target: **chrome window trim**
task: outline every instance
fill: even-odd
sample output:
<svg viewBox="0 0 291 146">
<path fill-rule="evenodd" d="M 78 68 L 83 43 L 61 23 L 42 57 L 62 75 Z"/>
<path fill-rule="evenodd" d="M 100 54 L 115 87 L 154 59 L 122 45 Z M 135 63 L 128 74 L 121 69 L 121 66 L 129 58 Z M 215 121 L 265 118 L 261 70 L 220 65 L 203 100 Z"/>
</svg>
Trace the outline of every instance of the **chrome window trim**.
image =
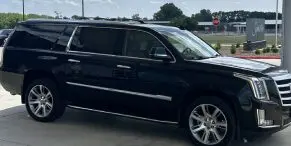
<svg viewBox="0 0 291 146">
<path fill-rule="evenodd" d="M 70 82 L 66 82 L 67 84 L 77 86 L 89 88 L 100 90 L 103 90 L 111 92 L 116 92 L 125 94 L 129 94 L 134 95 L 141 96 L 149 98 L 162 100 L 167 101 L 172 101 L 172 97 L 167 96 L 163 95 L 156 95 L 144 93 L 142 93 L 130 91 L 117 89 L 104 87 L 89 85 L 77 83 Z"/>
<path fill-rule="evenodd" d="M 86 25 L 79 25 L 81 26 L 76 26 L 76 27 L 73 32 L 67 45 L 66 50 L 67 53 L 80 53 L 92 55 L 98 55 L 114 57 L 128 58 L 133 59 L 138 59 L 143 60 L 163 62 L 163 60 L 162 60 L 147 58 L 134 57 L 130 56 L 116 55 L 111 54 L 95 53 L 91 52 L 77 51 L 70 50 L 71 45 L 76 32 L 78 29 L 79 28 L 85 27 L 98 28 L 118 29 L 126 30 L 130 30 L 143 32 L 148 34 L 152 36 L 160 42 L 170 54 L 173 59 L 170 63 L 176 63 L 176 59 L 175 57 L 165 44 L 159 39 L 156 36 L 149 32 L 138 29 L 127 28 L 111 27 L 101 27 Z"/>
<path fill-rule="evenodd" d="M 76 26 L 70 38 L 66 48 L 66 52 L 68 52 L 70 49 L 70 47 L 76 32 L 77 31 L 79 26 Z"/>
<path fill-rule="evenodd" d="M 111 112 L 100 110 L 93 109 L 80 107 L 71 105 L 68 105 L 69 108 L 77 109 L 82 110 L 84 110 L 96 112 L 107 114 L 118 116 L 130 118 L 143 120 L 148 121 L 161 123 L 170 124 L 176 124 L 174 125 L 178 124 L 178 122 L 166 121 L 159 120 L 147 118 L 135 116 L 131 115 L 123 114 L 112 112 Z"/>
<path fill-rule="evenodd" d="M 270 126 L 259 126 L 257 127 L 265 129 L 278 128 L 282 126 L 280 125 L 272 125 Z"/>
</svg>

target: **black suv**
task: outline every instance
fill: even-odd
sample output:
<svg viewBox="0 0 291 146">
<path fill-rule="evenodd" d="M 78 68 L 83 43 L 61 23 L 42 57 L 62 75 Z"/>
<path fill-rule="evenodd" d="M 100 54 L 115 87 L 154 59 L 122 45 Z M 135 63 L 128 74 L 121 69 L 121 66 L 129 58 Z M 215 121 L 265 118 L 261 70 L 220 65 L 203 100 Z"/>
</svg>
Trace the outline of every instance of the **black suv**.
<svg viewBox="0 0 291 146">
<path fill-rule="evenodd" d="M 209 45 L 191 32 L 173 27 L 132 22 L 120 22 L 100 20 L 96 21 L 41 20 L 29 20 L 18 25 L 8 39 L 1 54 L 0 80 L 3 87 L 12 94 L 19 94 L 22 98 L 22 103 L 26 104 L 27 111 L 33 119 L 43 122 L 54 121 L 62 116 L 66 107 L 99 112 L 109 114 L 163 123 L 177 124 L 186 129 L 195 145 L 204 146 L 211 145 L 218 146 L 227 145 L 230 141 L 240 138 L 248 139 L 256 135 L 269 135 L 285 128 L 290 125 L 291 93 L 290 87 L 291 81 L 291 75 L 285 70 L 269 64 L 236 58 L 222 56 Z"/>
</svg>

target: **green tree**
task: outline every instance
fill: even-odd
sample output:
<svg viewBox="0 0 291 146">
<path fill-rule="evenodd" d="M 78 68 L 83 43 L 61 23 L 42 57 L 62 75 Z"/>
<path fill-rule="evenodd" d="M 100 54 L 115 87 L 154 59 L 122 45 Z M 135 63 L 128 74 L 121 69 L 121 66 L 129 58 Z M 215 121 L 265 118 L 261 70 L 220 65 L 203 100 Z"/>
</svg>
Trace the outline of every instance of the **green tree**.
<svg viewBox="0 0 291 146">
<path fill-rule="evenodd" d="M 199 14 L 198 12 L 196 15 L 192 15 L 193 18 L 194 16 L 196 20 L 199 21 L 206 21 L 207 22 L 212 21 L 213 17 L 212 18 L 212 14 L 210 10 L 202 9 Z"/>
<path fill-rule="evenodd" d="M 167 3 L 162 6 L 161 6 L 159 11 L 158 12 L 154 14 L 153 18 L 155 19 L 153 20 L 166 21 L 170 21 L 175 18 L 179 18 L 185 15 L 183 14 L 182 10 L 177 7 L 172 3 Z"/>
<path fill-rule="evenodd" d="M 169 23 L 173 26 L 181 28 L 192 31 L 196 29 L 198 25 L 198 22 L 194 19 L 196 18 L 183 16 L 181 17 L 175 18 Z"/>
<path fill-rule="evenodd" d="M 132 19 L 137 20 L 141 20 L 141 16 L 140 18 L 139 14 L 134 14 L 132 17 Z"/>
<path fill-rule="evenodd" d="M 15 27 L 18 22 L 22 21 L 22 14 L 16 13 L 0 13 L 0 29 L 7 28 L 11 28 Z M 53 18 L 53 17 L 45 15 L 29 14 L 27 15 L 25 15 L 25 20 L 30 19 L 41 18 L 45 18 L 49 19 Z"/>
</svg>

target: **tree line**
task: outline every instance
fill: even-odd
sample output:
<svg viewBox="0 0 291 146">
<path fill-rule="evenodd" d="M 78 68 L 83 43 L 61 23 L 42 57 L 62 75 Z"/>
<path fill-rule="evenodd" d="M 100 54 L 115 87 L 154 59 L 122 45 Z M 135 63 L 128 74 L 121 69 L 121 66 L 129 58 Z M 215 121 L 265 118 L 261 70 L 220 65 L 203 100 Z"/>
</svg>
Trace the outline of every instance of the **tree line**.
<svg viewBox="0 0 291 146">
<path fill-rule="evenodd" d="M 206 9 L 202 9 L 199 13 L 193 14 L 190 17 L 185 15 L 181 9 L 176 6 L 172 3 L 166 3 L 160 7 L 160 10 L 154 14 L 152 20 L 145 17 L 143 19 L 139 14 L 135 14 L 130 18 L 123 17 L 111 18 L 106 18 L 107 19 L 112 20 L 125 21 L 129 19 L 151 21 L 149 20 L 160 21 L 170 21 L 170 25 L 184 28 L 190 30 L 196 30 L 198 27 L 198 22 L 209 22 L 213 20 L 214 17 L 219 18 L 221 23 L 238 22 L 245 22 L 247 18 L 263 18 L 267 20 L 273 20 L 277 17 L 275 12 L 263 12 L 253 11 L 253 12 L 241 10 L 237 11 L 232 11 L 226 12 L 222 11 L 216 12 L 212 12 Z M 22 21 L 22 14 L 16 13 L 0 13 L 0 29 L 5 28 L 13 28 L 17 22 Z M 57 15 L 55 17 L 51 16 L 43 15 L 31 14 L 27 14 L 29 15 L 25 15 L 25 20 L 30 19 L 36 18 L 59 19 L 74 19 L 78 20 L 83 19 L 89 19 L 89 18 L 76 15 L 74 15 L 70 18 Z M 96 20 L 105 19 L 98 16 L 90 19 Z M 282 19 L 282 13 L 279 14 L 279 19 Z"/>
</svg>

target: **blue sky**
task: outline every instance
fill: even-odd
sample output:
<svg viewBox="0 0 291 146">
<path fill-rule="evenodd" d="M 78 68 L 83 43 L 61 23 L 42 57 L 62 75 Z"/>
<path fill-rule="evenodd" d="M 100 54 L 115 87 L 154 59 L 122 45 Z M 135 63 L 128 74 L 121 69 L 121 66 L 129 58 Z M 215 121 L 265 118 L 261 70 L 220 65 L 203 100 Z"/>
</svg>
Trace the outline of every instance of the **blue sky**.
<svg viewBox="0 0 291 146">
<path fill-rule="evenodd" d="M 145 17 L 152 18 L 153 14 L 158 11 L 161 5 L 168 2 L 173 2 L 177 6 L 183 10 L 184 14 L 190 16 L 190 15 L 199 11 L 202 9 L 209 9 L 212 11 L 217 11 L 221 10 L 226 11 L 236 10 L 265 11 L 275 11 L 276 0 L 85 0 L 85 15 L 90 17 L 94 16 L 107 17 L 124 17 L 122 16 L 131 17 L 134 13 L 139 13 L 141 17 Z M 26 4 L 26 13 L 31 13 L 44 14 L 48 15 L 55 16 L 54 11 L 58 11 L 64 16 L 81 15 L 81 0 L 25 0 Z M 15 12 L 22 13 L 22 0 L 0 0 L 0 12 Z M 282 7 L 280 3 L 280 12 Z M 282 0 L 279 0 L 281 4 Z"/>
</svg>

